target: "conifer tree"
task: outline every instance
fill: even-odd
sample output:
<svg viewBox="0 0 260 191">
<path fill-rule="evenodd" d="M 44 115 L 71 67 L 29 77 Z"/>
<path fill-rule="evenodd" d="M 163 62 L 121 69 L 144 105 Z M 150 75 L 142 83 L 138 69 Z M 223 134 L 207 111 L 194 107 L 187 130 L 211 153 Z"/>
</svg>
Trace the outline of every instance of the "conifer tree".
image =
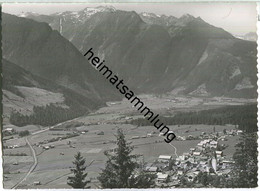
<svg viewBox="0 0 260 191">
<path fill-rule="evenodd" d="M 69 177 L 68 178 L 67 184 L 74 188 L 85 188 L 88 182 L 85 179 L 87 175 L 87 173 L 85 173 L 86 168 L 85 163 L 85 158 L 82 157 L 80 152 L 79 152 L 73 157 L 75 157 L 75 161 L 73 161 L 73 163 L 75 166 L 75 168 L 71 169 L 71 173 L 72 171 L 74 174 L 73 176 Z"/>
<path fill-rule="evenodd" d="M 137 155 L 131 155 L 132 150 L 133 152 L 133 147 L 126 142 L 125 137 L 122 130 L 118 129 L 116 137 L 117 139 L 117 148 L 115 154 L 104 153 L 108 158 L 105 169 L 104 168 L 98 178 L 103 188 L 148 188 L 154 185 L 153 179 L 154 177 L 149 174 L 145 174 L 142 172 L 137 173 L 138 163 L 134 161 L 136 161 Z"/>
<path fill-rule="evenodd" d="M 233 157 L 235 161 L 235 168 L 233 172 L 235 173 L 234 177 L 235 177 L 237 183 L 234 187 L 244 188 L 248 188 L 257 187 L 257 180 L 258 182 L 257 175 L 258 167 L 257 162 L 258 164 L 257 158 L 258 154 L 257 147 L 258 147 L 257 142 L 257 134 L 255 133 L 243 133 L 240 140 L 241 142 L 237 145 L 237 149 Z"/>
</svg>

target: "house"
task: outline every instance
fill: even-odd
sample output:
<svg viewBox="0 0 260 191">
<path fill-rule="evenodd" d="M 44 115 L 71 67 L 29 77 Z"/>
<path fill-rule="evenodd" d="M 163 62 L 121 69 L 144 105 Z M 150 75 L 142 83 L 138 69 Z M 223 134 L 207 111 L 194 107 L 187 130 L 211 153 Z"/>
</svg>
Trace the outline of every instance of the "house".
<svg viewBox="0 0 260 191">
<path fill-rule="evenodd" d="M 33 185 L 41 185 L 41 182 L 39 181 L 35 181 L 34 180 Z"/>
<path fill-rule="evenodd" d="M 211 141 L 210 143 L 210 147 L 213 148 L 217 148 L 218 142 L 216 141 Z"/>
<path fill-rule="evenodd" d="M 43 149 L 47 150 L 51 147 L 48 146 L 43 146 Z"/>
<path fill-rule="evenodd" d="M 164 174 L 159 172 L 157 174 L 157 181 L 160 182 L 166 182 L 168 178 L 169 175 L 168 174 Z"/>
<path fill-rule="evenodd" d="M 139 136 L 134 136 L 130 139 L 139 139 L 141 137 Z"/>
<path fill-rule="evenodd" d="M 161 155 L 160 154 L 159 159 L 158 161 L 163 162 L 170 162 L 170 161 L 172 158 L 172 156 L 165 155 Z"/>
<path fill-rule="evenodd" d="M 227 131 L 227 135 L 232 136 L 234 135 L 234 132 L 232 131 Z"/>
<path fill-rule="evenodd" d="M 199 155 L 201 156 L 196 156 L 197 160 L 200 161 L 207 161 L 208 159 L 208 157 L 206 156 Z"/>
<path fill-rule="evenodd" d="M 190 152 L 191 154 L 197 149 L 194 148 L 190 148 Z"/>
<path fill-rule="evenodd" d="M 185 160 L 185 156 L 183 155 L 182 155 L 178 156 L 178 158 L 176 160 L 178 159 L 180 161 Z"/>
<path fill-rule="evenodd" d="M 186 137 L 185 136 L 181 137 L 183 136 L 178 136 L 177 135 L 176 140 L 180 140 L 181 141 L 186 140 Z"/>
<path fill-rule="evenodd" d="M 201 152 L 193 152 L 193 155 L 196 156 L 200 156 L 201 154 Z"/>
<path fill-rule="evenodd" d="M 173 175 L 171 179 L 174 180 L 178 180 L 178 176 L 176 175 L 177 174 Z"/>
<path fill-rule="evenodd" d="M 200 143 L 198 143 L 197 147 L 199 150 L 203 150 L 204 149 L 204 145 L 201 141 Z"/>
<path fill-rule="evenodd" d="M 10 133 L 14 131 L 14 129 L 12 128 L 7 128 L 2 131 L 4 132 L 10 132 Z"/>
<path fill-rule="evenodd" d="M 197 175 L 197 173 L 191 172 L 189 173 L 188 173 L 184 176 L 188 178 L 186 179 L 190 182 L 192 182 Z"/>
<path fill-rule="evenodd" d="M 159 136 L 163 136 L 165 134 L 163 133 L 159 133 Z"/>
<path fill-rule="evenodd" d="M 223 151 L 216 151 L 216 156 L 218 157 L 222 157 L 223 155 Z"/>
<path fill-rule="evenodd" d="M 236 162 L 228 160 L 223 160 L 223 162 L 222 160 L 223 164 L 234 164 Z"/>
<path fill-rule="evenodd" d="M 181 175 L 180 176 L 184 174 L 182 170 L 178 170 L 177 173 L 177 175 Z"/>
<path fill-rule="evenodd" d="M 192 135 L 188 135 L 188 137 L 187 137 L 189 140 L 194 139 L 194 136 Z"/>
<path fill-rule="evenodd" d="M 207 163 L 207 161 L 200 161 L 199 164 L 203 166 L 205 166 Z"/>
<path fill-rule="evenodd" d="M 145 168 L 145 171 L 150 172 L 157 172 L 158 171 L 158 167 L 154 167 L 148 166 Z"/>
<path fill-rule="evenodd" d="M 193 157 L 189 157 L 191 158 L 188 158 L 188 161 L 193 164 L 195 163 L 195 161 Z"/>
</svg>

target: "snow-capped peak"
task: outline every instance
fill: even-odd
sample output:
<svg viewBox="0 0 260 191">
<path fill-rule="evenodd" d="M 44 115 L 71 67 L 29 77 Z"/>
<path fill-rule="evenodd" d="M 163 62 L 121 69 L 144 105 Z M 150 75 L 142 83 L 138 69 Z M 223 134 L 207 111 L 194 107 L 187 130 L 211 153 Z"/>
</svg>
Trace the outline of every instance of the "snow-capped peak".
<svg viewBox="0 0 260 191">
<path fill-rule="evenodd" d="M 141 16 L 148 17 L 160 17 L 160 15 L 156 15 L 152 13 L 143 12 L 139 14 L 143 15 Z"/>
<path fill-rule="evenodd" d="M 96 13 L 101 12 L 114 12 L 117 10 L 112 6 L 100 6 L 96 7 L 87 7 L 83 10 L 79 12 L 83 12 L 85 16 L 89 17 Z"/>
<path fill-rule="evenodd" d="M 63 19 L 64 20 L 69 20 L 73 22 L 74 24 L 77 23 L 82 23 L 86 21 L 88 19 L 93 15 L 99 12 L 114 12 L 117 10 L 112 6 L 100 6 L 96 7 L 86 7 L 85 9 L 78 11 L 70 11 L 55 13 L 51 15 L 57 16 Z"/>
<path fill-rule="evenodd" d="M 27 17 L 32 15 L 33 16 L 37 16 L 40 14 L 33 12 L 24 12 L 26 13 L 23 12 L 17 16 L 22 17 Z"/>
<path fill-rule="evenodd" d="M 113 12 L 117 10 L 112 6 L 99 6 L 97 7 L 87 7 L 82 11 L 85 12 L 89 12 L 90 14 L 93 13 L 93 14 L 99 12 Z"/>
</svg>

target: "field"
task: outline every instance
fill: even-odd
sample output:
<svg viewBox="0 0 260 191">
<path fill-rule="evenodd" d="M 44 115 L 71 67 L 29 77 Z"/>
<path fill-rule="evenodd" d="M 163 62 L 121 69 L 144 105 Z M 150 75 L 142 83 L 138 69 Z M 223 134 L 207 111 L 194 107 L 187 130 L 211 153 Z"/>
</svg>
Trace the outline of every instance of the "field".
<svg viewBox="0 0 260 191">
<path fill-rule="evenodd" d="M 64 99 L 63 95 L 59 93 L 55 93 L 38 88 L 34 87 L 31 87 L 17 86 L 17 89 L 27 98 L 25 99 L 20 97 L 8 91 L 4 90 L 3 91 L 3 102 L 5 103 L 3 108 L 4 110 L 5 115 L 9 115 L 10 114 L 12 110 L 18 111 L 22 111 L 24 115 L 25 114 L 31 114 L 33 109 L 33 106 L 44 106 L 51 103 L 55 103 L 59 104 L 63 107 L 67 107 L 67 106 L 63 104 Z"/>
<path fill-rule="evenodd" d="M 86 158 L 88 177 L 91 181 L 90 188 L 98 188 L 98 182 L 96 178 L 104 167 L 107 159 L 103 152 L 117 147 L 115 143 L 116 139 L 115 135 L 118 128 L 122 128 L 125 134 L 127 141 L 132 143 L 134 147 L 133 153 L 140 155 L 139 161 L 143 160 L 147 163 L 155 162 L 159 155 L 170 155 L 176 158 L 175 149 L 177 155 L 181 155 L 185 152 L 189 152 L 189 149 L 196 146 L 201 140 L 172 141 L 171 144 L 166 143 L 163 136 L 159 136 L 158 130 L 152 126 L 136 126 L 124 123 L 128 117 L 132 119 L 141 117 L 124 99 L 122 102 L 114 103 L 108 103 L 107 107 L 102 108 L 96 112 L 88 116 L 83 116 L 72 121 L 77 122 L 83 122 L 82 125 L 65 130 L 51 130 L 38 126 L 33 125 L 22 127 L 14 127 L 16 131 L 27 130 L 34 134 L 28 136 L 28 140 L 35 151 L 38 162 L 36 167 L 26 180 L 21 183 L 18 188 L 70 188 L 66 184 L 67 178 L 73 165 L 74 155 L 79 151 Z M 4 169 L 6 178 L 4 180 L 5 188 L 10 188 L 16 184 L 22 178 L 32 165 L 34 161 L 31 151 L 24 138 L 20 138 L 16 134 L 13 139 L 5 141 L 4 145 L 9 146 L 18 145 L 18 148 L 8 149 L 4 149 Z M 220 107 L 221 104 L 212 104 L 218 101 L 209 100 L 202 104 L 201 98 L 195 98 L 189 101 L 191 103 L 184 105 L 187 99 L 183 98 L 177 99 L 173 102 L 172 99 L 166 97 L 162 98 L 148 97 L 143 96 L 146 104 L 151 104 L 153 108 L 161 114 L 161 113 L 170 115 L 176 111 L 193 110 L 200 110 L 204 107 L 209 108 L 213 108 Z M 215 127 L 215 132 L 223 132 L 224 129 L 229 130 L 236 128 L 232 125 L 215 126 L 211 125 L 182 125 L 178 126 L 167 126 L 178 136 L 198 136 L 203 132 L 208 133 L 212 133 Z M 231 157 L 235 151 L 235 145 L 238 140 L 238 136 L 229 137 L 222 143 L 229 145 L 223 152 L 227 157 Z M 26 153 L 27 156 L 7 156 L 9 154 Z M 235 100 L 231 104 L 241 104 L 244 100 Z M 78 135 L 70 138 L 62 139 L 62 138 L 76 133 Z M 41 185 L 34 185 L 34 181 L 40 181 Z M 44 147 L 50 146 L 53 148 L 44 149 Z M 152 137 L 147 137 L 147 134 L 152 134 Z M 41 129 L 46 129 L 46 131 L 40 132 Z M 161 99 L 162 104 L 158 104 Z M 55 139 L 56 141 L 50 142 Z"/>
<path fill-rule="evenodd" d="M 69 168 L 73 167 L 72 162 L 74 156 L 79 150 L 87 160 L 87 165 L 91 165 L 87 168 L 88 174 L 88 178 L 95 180 L 102 168 L 104 168 L 105 161 L 107 160 L 103 152 L 116 146 L 114 142 L 116 130 L 118 125 L 104 124 L 100 125 L 92 125 L 77 128 L 81 131 L 88 130 L 88 132 L 76 137 L 51 143 L 55 147 L 51 149 L 47 150 L 34 146 L 37 154 L 38 164 L 34 171 L 22 185 L 28 185 L 22 188 L 33 187 L 32 183 L 35 181 L 41 181 L 42 185 L 38 188 L 66 188 L 66 178 L 70 172 Z M 137 127 L 130 125 L 120 125 L 120 127 L 124 130 L 127 139 L 134 147 L 134 154 L 138 154 L 143 156 L 145 162 L 149 163 L 155 161 L 159 155 L 171 155 L 175 157 L 175 149 L 171 145 L 164 142 L 163 137 L 159 137 L 157 132 L 153 137 L 149 137 L 136 139 L 130 139 L 135 136 L 141 137 L 156 130 L 153 126 Z M 33 159 L 31 156 L 19 156 L 11 157 L 4 157 L 5 163 L 5 169 L 8 168 L 14 171 L 18 169 L 25 173 L 28 168 L 28 163 L 32 165 Z M 208 132 L 212 132 L 213 127 L 204 125 L 194 125 L 192 126 L 169 126 L 173 131 L 184 136 L 187 135 L 198 135 L 201 131 Z M 195 146 L 201 140 L 187 140 L 185 141 L 173 141 L 171 144 L 177 148 L 177 155 L 180 155 L 184 152 L 188 152 L 190 148 Z M 46 132 L 36 135 L 30 138 L 31 143 L 34 144 L 40 141 L 46 140 L 52 137 L 56 137 L 57 131 L 46 131 Z M 229 154 L 233 150 L 235 142 L 234 140 L 230 139 L 228 143 L 230 145 L 225 154 Z M 12 153 L 27 152 L 25 147 L 12 149 Z M 216 126 L 216 131 L 223 131 L 223 129 L 232 129 L 232 126 Z M 15 165 L 16 169 L 11 168 L 14 161 L 18 161 L 18 165 Z M 97 135 L 98 131 L 103 131 L 105 135 Z M 71 145 L 67 145 L 68 141 L 70 141 Z M 67 132 L 59 132 L 60 133 L 69 133 Z M 11 151 L 7 150 L 6 153 Z M 62 178 L 56 178 L 60 176 Z"/>
</svg>

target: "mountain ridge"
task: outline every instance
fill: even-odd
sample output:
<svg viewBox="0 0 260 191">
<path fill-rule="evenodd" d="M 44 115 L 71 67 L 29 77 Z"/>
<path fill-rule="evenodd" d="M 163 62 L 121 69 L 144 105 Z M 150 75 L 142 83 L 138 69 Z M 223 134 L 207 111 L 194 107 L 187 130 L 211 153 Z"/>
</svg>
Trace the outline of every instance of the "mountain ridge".
<svg viewBox="0 0 260 191">
<path fill-rule="evenodd" d="M 93 14 L 83 23 L 76 26 L 72 22 L 63 23 L 61 35 L 67 38 L 83 55 L 88 49 L 92 48 L 99 57 L 105 60 L 107 64 L 111 69 L 125 80 L 138 93 L 158 93 L 169 92 L 175 89 L 184 88 L 184 91 L 179 93 L 192 94 L 199 88 L 203 87 L 209 96 L 256 97 L 256 44 L 240 40 L 234 37 L 223 29 L 215 27 L 203 21 L 200 17 L 196 18 L 190 15 L 184 15 L 178 19 L 171 16 L 173 24 L 167 25 L 163 22 L 159 24 L 149 23 L 145 22 L 140 15 L 133 11 L 122 11 L 114 9 L 110 11 L 100 11 Z M 59 23 L 54 26 L 55 23 L 48 23 L 53 29 L 57 28 Z M 30 19 L 41 20 L 37 16 Z M 166 16 L 159 16 L 165 19 L 170 18 Z M 176 23 L 174 20 L 180 20 Z"/>
</svg>

